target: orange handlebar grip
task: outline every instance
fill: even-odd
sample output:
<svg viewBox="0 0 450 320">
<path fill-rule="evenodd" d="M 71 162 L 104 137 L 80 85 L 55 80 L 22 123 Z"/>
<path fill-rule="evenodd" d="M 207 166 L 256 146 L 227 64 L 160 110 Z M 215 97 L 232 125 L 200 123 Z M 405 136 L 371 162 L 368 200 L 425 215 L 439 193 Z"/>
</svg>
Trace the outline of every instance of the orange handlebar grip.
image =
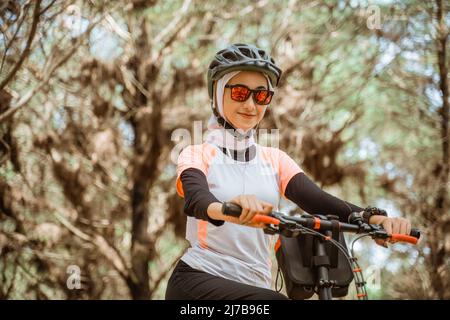
<svg viewBox="0 0 450 320">
<path fill-rule="evenodd" d="M 393 234 L 389 237 L 393 240 L 410 243 L 415 245 L 416 244 L 418 243 L 418 239 L 414 237 L 402 234 Z"/>
<path fill-rule="evenodd" d="M 279 225 L 280 221 L 277 219 L 269 216 L 257 214 L 253 217 L 252 222 L 255 223 L 261 223 L 268 224 Z"/>
</svg>

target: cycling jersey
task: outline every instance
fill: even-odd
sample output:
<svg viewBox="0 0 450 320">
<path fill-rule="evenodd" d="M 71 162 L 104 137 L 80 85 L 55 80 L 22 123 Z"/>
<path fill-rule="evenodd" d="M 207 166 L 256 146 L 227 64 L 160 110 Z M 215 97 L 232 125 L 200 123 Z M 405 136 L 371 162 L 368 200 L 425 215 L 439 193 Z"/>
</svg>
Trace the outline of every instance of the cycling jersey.
<svg viewBox="0 0 450 320">
<path fill-rule="evenodd" d="M 298 165 L 284 152 L 276 148 L 263 147 L 257 144 L 252 145 L 253 151 L 245 150 L 245 158 L 238 161 L 236 152 L 230 152 L 211 143 L 186 147 L 179 156 L 177 171 L 177 191 L 180 196 L 185 197 L 185 211 L 188 216 L 186 236 L 191 245 L 181 259 L 191 267 L 213 275 L 259 287 L 270 288 L 271 282 L 271 267 L 270 252 L 274 242 L 273 236 L 264 234 L 262 229 L 249 227 L 227 222 L 214 220 L 208 217 L 206 210 L 210 203 L 228 201 L 241 194 L 254 194 L 258 199 L 271 203 L 274 210 L 278 210 L 280 198 L 285 196 L 310 213 L 337 214 L 344 220 L 353 211 L 361 211 L 362 209 L 332 196 L 323 191 L 310 181 Z"/>
</svg>

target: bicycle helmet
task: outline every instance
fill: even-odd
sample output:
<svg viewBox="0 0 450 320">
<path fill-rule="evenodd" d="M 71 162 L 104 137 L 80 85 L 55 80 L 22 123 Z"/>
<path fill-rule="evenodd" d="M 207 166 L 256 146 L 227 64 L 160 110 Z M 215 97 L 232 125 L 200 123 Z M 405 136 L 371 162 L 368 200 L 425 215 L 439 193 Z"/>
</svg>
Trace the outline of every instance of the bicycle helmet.
<svg viewBox="0 0 450 320">
<path fill-rule="evenodd" d="M 281 69 L 276 66 L 274 61 L 267 52 L 253 45 L 237 43 L 238 44 L 233 44 L 222 50 L 218 51 L 210 64 L 208 68 L 207 80 L 209 96 L 211 100 L 211 108 L 219 124 L 220 124 L 226 129 L 234 129 L 235 133 L 235 136 L 241 139 L 248 137 L 248 135 L 243 135 L 239 134 L 232 124 L 225 120 L 220 114 L 214 104 L 214 82 L 219 80 L 224 75 L 233 71 L 252 71 L 261 72 L 267 75 L 273 88 L 277 86 L 282 73 Z"/>
<path fill-rule="evenodd" d="M 214 82 L 221 78 L 225 74 L 235 70 L 246 71 L 255 71 L 265 73 L 269 78 L 273 87 L 277 86 L 282 73 L 281 69 L 276 66 L 273 58 L 264 50 L 252 45 L 239 43 L 237 44 L 233 44 L 224 49 L 217 52 L 208 69 L 207 79 L 209 96 L 213 100 L 213 94 Z"/>
</svg>

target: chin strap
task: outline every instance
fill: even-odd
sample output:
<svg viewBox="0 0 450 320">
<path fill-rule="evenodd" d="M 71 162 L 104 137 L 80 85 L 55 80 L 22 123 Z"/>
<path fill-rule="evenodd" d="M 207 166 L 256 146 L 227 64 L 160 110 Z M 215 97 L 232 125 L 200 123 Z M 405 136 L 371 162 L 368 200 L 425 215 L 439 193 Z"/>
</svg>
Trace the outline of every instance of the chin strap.
<svg viewBox="0 0 450 320">
<path fill-rule="evenodd" d="M 245 133 L 238 132 L 240 131 L 236 129 L 236 128 L 223 117 L 218 112 L 216 107 L 214 107 L 213 100 L 211 100 L 211 108 L 215 117 L 216 117 L 218 123 L 224 128 L 228 130 L 232 130 L 230 132 L 232 133 L 234 137 L 241 141 L 247 139 L 249 139 L 253 133 L 253 129 L 257 127 L 260 124 L 258 124 L 253 128 Z"/>
</svg>

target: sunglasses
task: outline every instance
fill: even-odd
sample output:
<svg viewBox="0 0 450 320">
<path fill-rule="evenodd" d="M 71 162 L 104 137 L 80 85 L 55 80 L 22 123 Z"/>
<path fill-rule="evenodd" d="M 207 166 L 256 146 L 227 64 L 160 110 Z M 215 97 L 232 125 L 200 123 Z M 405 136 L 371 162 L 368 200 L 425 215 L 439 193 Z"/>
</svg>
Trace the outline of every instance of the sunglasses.
<svg viewBox="0 0 450 320">
<path fill-rule="evenodd" d="M 246 86 L 247 85 L 239 84 L 230 85 L 226 84 L 225 88 L 231 88 L 231 99 L 238 102 L 245 102 L 253 92 L 253 99 L 256 104 L 261 105 L 267 105 L 271 102 L 274 92 L 267 89 L 251 89 Z"/>
</svg>

